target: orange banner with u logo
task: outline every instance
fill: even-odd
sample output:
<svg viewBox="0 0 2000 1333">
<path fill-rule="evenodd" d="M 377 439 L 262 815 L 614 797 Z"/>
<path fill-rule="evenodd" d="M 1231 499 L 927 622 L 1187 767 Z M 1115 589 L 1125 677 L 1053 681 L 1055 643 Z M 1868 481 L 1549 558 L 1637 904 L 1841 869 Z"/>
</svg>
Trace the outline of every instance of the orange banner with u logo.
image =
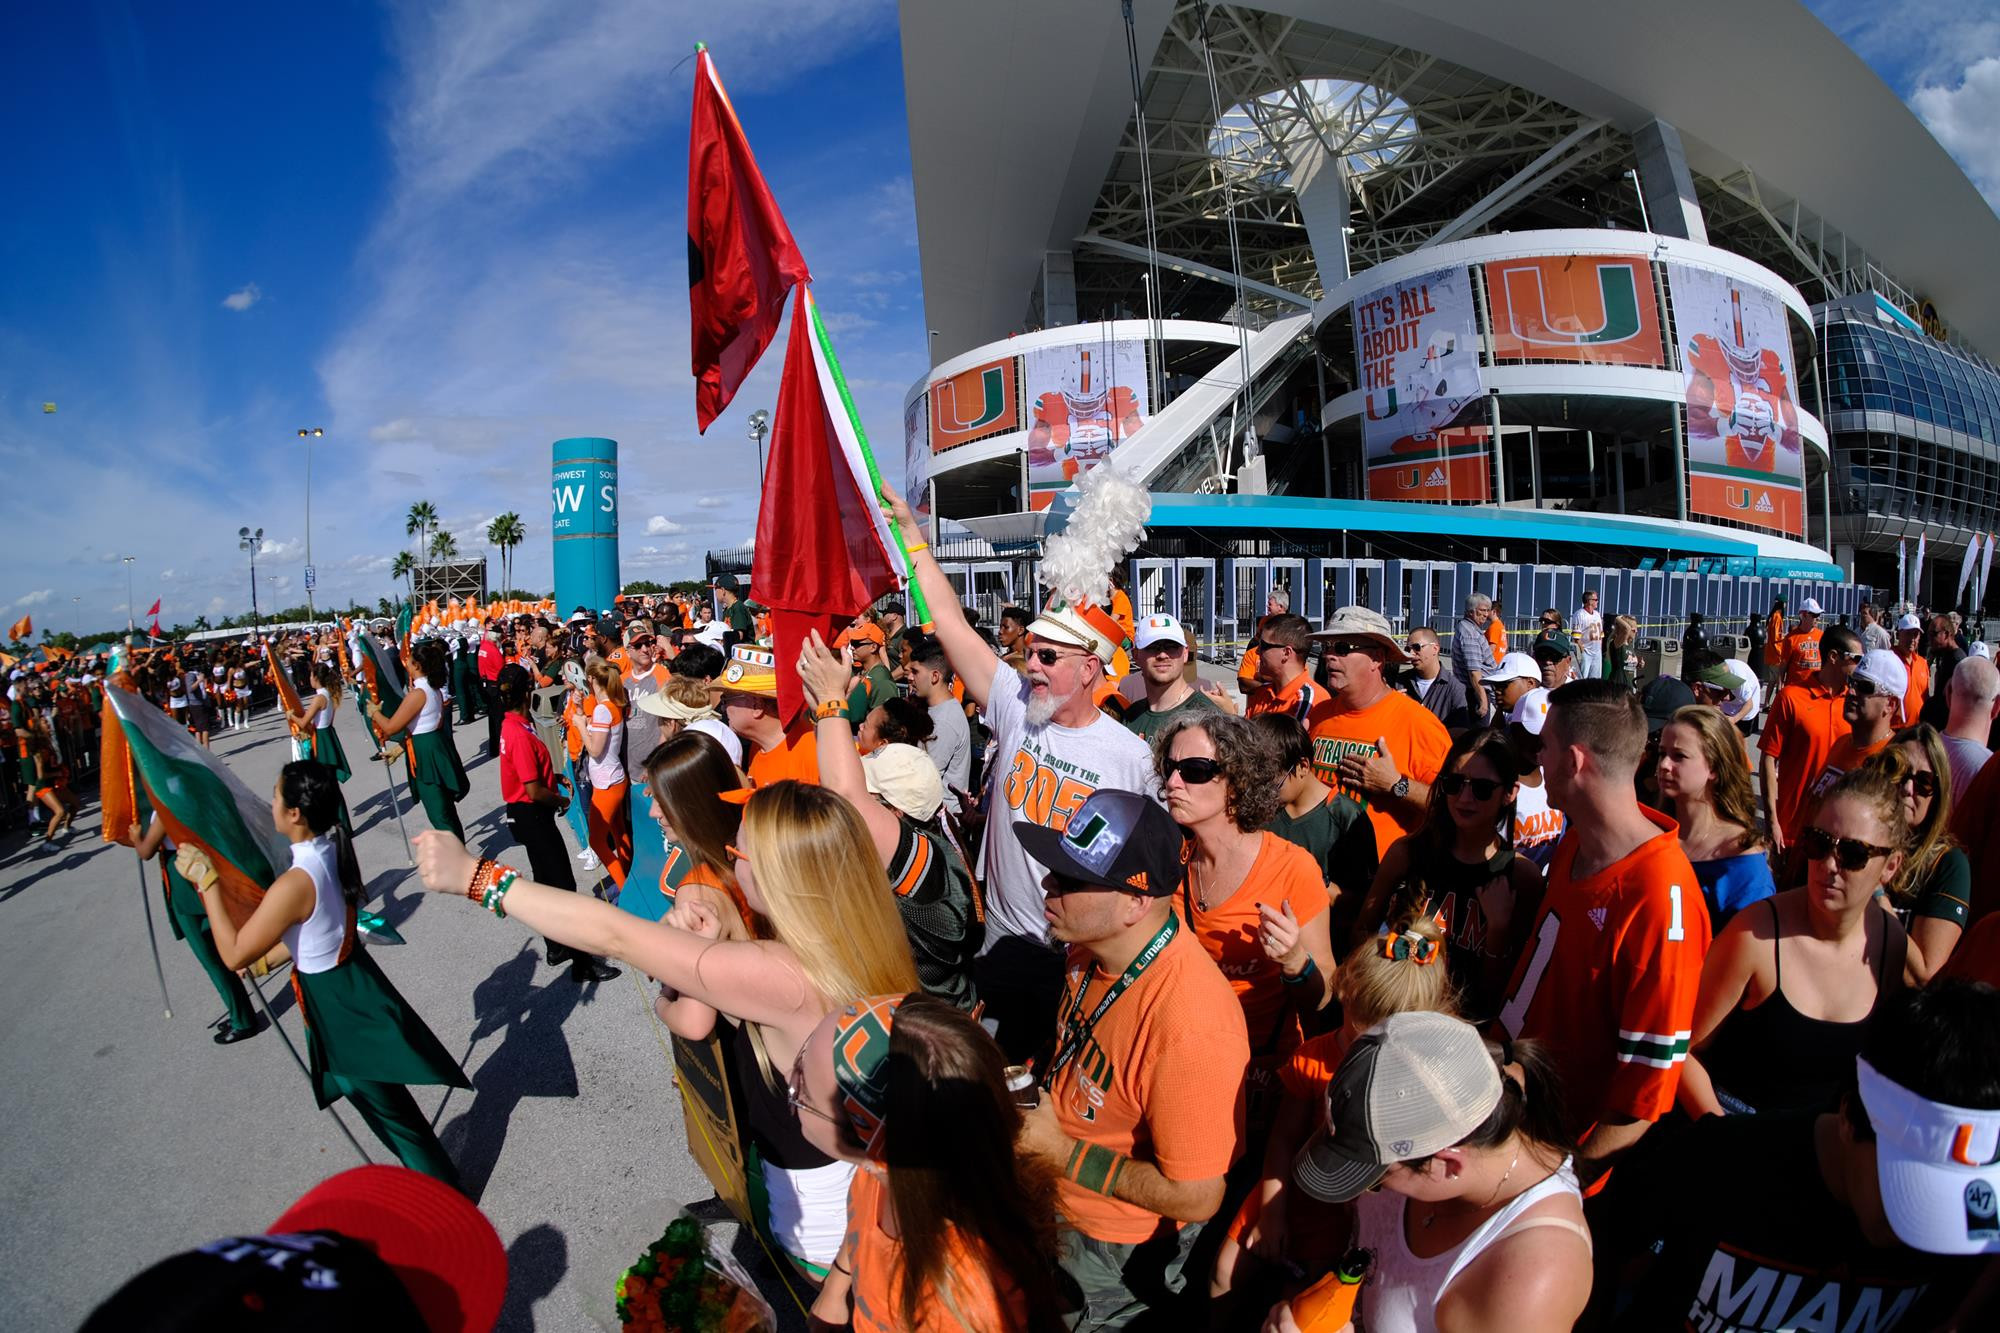
<svg viewBox="0 0 2000 1333">
<path fill-rule="evenodd" d="M 1798 486 L 1785 484 L 1783 480 L 1770 480 L 1690 471 L 1690 513 L 1736 521 L 1796 535 L 1804 533 L 1803 491 Z"/>
<path fill-rule="evenodd" d="M 1551 361 L 1659 367 L 1665 365 L 1657 301 L 1650 263 L 1642 256 L 1561 255 L 1527 257 L 1490 261 L 1484 265 L 1496 361 Z"/>
</svg>

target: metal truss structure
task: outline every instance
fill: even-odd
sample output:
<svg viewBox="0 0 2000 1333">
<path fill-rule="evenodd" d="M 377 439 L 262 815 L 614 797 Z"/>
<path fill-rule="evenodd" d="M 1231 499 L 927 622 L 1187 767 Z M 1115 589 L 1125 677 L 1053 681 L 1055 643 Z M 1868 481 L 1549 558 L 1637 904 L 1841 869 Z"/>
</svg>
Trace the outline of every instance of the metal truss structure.
<svg viewBox="0 0 2000 1333">
<path fill-rule="evenodd" d="M 1348 190 L 1349 267 L 1356 272 L 1436 242 L 1481 232 L 1549 227 L 1642 227 L 1630 136 L 1555 100 L 1429 55 L 1249 6 L 1182 0 L 1142 81 L 1159 253 L 1228 272 L 1233 268 L 1225 211 L 1233 206 L 1243 276 L 1316 299 L 1322 286 L 1292 180 L 1305 159 L 1337 162 Z M 1817 301 L 1875 289 L 1915 314 L 1917 298 L 1808 206 L 1773 191 L 1746 166 L 1720 178 L 1694 173 L 1710 241 L 1763 262 Z M 1147 244 L 1136 127 L 1129 121 L 1085 232 L 1143 248 Z M 1084 245 L 1077 253 L 1078 309 L 1083 318 L 1144 314 L 1143 264 Z M 1226 314 L 1235 293 L 1206 277 L 1185 273 L 1163 277 L 1161 314 L 1211 318 Z"/>
</svg>

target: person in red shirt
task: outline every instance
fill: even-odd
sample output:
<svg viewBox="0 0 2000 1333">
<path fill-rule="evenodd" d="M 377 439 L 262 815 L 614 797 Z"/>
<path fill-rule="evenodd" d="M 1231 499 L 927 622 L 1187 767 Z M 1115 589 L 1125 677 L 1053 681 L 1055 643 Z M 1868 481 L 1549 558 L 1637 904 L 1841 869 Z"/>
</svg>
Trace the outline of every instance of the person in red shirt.
<svg viewBox="0 0 2000 1333">
<path fill-rule="evenodd" d="M 1568 832 L 1552 858 L 1545 893 L 1497 1021 L 1510 1036 L 1547 1042 L 1561 1073 L 1570 1122 L 1585 1132 L 1577 1151 L 1578 1178 L 1593 1181 L 1673 1106 L 1691 1037 L 1702 968 L 1712 935 L 1705 899 L 1672 819 L 1639 805 L 1633 779 L 1647 743 L 1646 718 L 1635 695 L 1617 682 L 1576 681 L 1552 693 L 1542 736 L 1542 764 L 1550 803 L 1568 818 Z"/>
<path fill-rule="evenodd" d="M 495 696 L 502 710 L 499 777 L 506 822 L 517 843 L 527 852 L 534 881 L 575 892 L 576 888 L 566 845 L 556 825 L 556 818 L 566 812 L 570 799 L 558 790 L 551 755 L 530 722 L 531 678 L 519 664 L 508 664 L 497 674 Z M 551 940 L 547 944 L 547 960 L 551 965 L 570 964 L 570 979 L 579 983 L 608 980 L 619 975 L 619 970 L 587 954 L 581 954 Z"/>
<path fill-rule="evenodd" d="M 1314 634 L 1311 626 L 1302 616 L 1280 615 L 1267 618 L 1254 649 L 1258 654 L 1256 673 L 1257 686 L 1250 694 L 1246 708 L 1247 717 L 1273 712 L 1288 715 L 1305 727 L 1310 725 L 1315 708 L 1327 696 L 1312 680 L 1305 661 Z"/>
<path fill-rule="evenodd" d="M 498 701 L 497 684 L 505 658 L 498 634 L 492 627 L 487 627 L 481 634 L 477 654 L 476 666 L 482 694 L 482 706 L 486 715 L 488 736 L 487 753 L 489 757 L 498 757 L 501 747 L 502 711 Z"/>
<path fill-rule="evenodd" d="M 1821 772 L 1835 742 L 1850 729 L 1843 711 L 1848 680 L 1860 658 L 1860 639 L 1854 631 L 1838 625 L 1826 633 L 1820 647 L 1822 663 L 1816 676 L 1802 685 L 1786 684 L 1780 689 L 1767 716 L 1759 747 L 1761 752 L 1759 788 L 1773 851 L 1784 852 L 1804 822 L 1810 786 Z"/>
<path fill-rule="evenodd" d="M 1420 703 L 1390 687 L 1384 665 L 1409 660 L 1384 617 L 1366 607 L 1341 607 L 1318 637 L 1327 641 L 1323 670 L 1330 697 L 1316 708 L 1310 727 L 1315 774 L 1323 782 L 1363 804 L 1375 829 L 1378 856 L 1400 837 L 1422 825 L 1428 805 L 1431 785 L 1452 742 L 1443 724 Z"/>
</svg>

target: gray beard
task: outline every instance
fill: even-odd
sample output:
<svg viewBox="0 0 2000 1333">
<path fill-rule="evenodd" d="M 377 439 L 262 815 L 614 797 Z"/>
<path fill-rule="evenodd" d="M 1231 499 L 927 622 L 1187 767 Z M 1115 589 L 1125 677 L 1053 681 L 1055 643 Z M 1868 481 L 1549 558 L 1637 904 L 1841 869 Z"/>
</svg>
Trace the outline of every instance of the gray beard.
<svg viewBox="0 0 2000 1333">
<path fill-rule="evenodd" d="M 1051 693 L 1032 697 L 1026 702 L 1025 719 L 1029 726 L 1038 728 L 1047 725 L 1053 718 L 1055 714 L 1065 706 L 1074 695 L 1056 695 Z"/>
</svg>

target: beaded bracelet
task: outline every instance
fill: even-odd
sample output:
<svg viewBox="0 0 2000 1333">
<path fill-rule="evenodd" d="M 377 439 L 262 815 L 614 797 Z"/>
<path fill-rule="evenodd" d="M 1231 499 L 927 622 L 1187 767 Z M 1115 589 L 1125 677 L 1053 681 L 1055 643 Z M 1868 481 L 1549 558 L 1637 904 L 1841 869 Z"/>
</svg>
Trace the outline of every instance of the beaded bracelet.
<svg viewBox="0 0 2000 1333">
<path fill-rule="evenodd" d="M 484 858 L 478 861 L 465 891 L 465 896 L 474 901 L 479 901 L 489 872 L 495 863 L 491 858 Z"/>
<path fill-rule="evenodd" d="M 519 877 L 517 872 L 507 867 L 499 866 L 497 880 L 486 889 L 482 897 L 482 906 L 503 920 L 507 915 L 504 909 L 503 900 L 508 891 Z"/>
</svg>

